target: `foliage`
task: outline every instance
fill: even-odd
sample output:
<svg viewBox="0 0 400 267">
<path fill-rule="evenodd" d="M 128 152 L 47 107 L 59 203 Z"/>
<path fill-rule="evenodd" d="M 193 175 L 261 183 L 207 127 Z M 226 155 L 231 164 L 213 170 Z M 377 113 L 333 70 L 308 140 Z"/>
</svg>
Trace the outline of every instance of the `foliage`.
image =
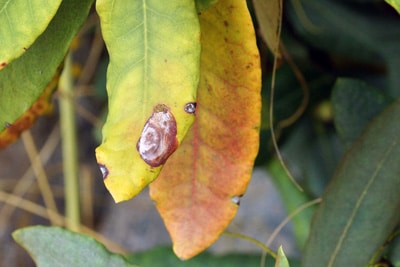
<svg viewBox="0 0 400 267">
<path fill-rule="evenodd" d="M 275 1 L 268 7 L 265 1 L 254 0 L 254 4 L 241 0 L 216 0 L 133 1 L 129 2 L 98 0 L 95 8 L 100 18 L 102 34 L 110 57 L 107 73 L 108 115 L 103 130 L 102 142 L 95 153 L 106 185 L 116 202 L 128 200 L 150 183 L 151 194 L 171 236 L 177 257 L 189 261 L 181 262 L 162 248 L 124 258 L 109 252 L 93 239 L 58 228 L 33 227 L 16 231 L 13 236 L 31 255 L 39 266 L 49 266 L 56 262 L 77 266 L 82 265 L 129 266 L 130 262 L 141 265 L 200 266 L 218 264 L 256 266 L 260 261 L 251 256 L 233 255 L 218 257 L 203 253 L 191 260 L 215 241 L 233 218 L 249 181 L 255 157 L 258 151 L 257 165 L 268 169 L 291 217 L 302 266 L 362 266 L 388 262 L 396 266 L 399 261 L 400 250 L 398 234 L 400 201 L 398 116 L 400 112 L 399 95 L 400 36 L 399 1 L 355 0 L 350 1 L 314 0 Z M 64 0 L 45 5 L 40 1 L 34 0 L 27 6 L 20 1 L 0 3 L 1 23 L 8 26 L 0 28 L 0 149 L 10 144 L 41 115 L 52 110 L 50 96 L 57 84 L 65 55 L 80 27 L 87 17 L 93 1 Z M 297 262 L 279 249 L 275 266 L 296 266 Z M 276 160 L 271 139 L 271 125 L 274 129 L 284 162 Z M 286 166 L 305 191 L 301 192 L 288 180 L 288 174 L 282 166 Z M 153 140 L 160 141 L 161 151 L 148 157 L 147 152 L 155 148 Z M 58 221 L 56 211 L 47 211 L 51 221 Z"/>
</svg>

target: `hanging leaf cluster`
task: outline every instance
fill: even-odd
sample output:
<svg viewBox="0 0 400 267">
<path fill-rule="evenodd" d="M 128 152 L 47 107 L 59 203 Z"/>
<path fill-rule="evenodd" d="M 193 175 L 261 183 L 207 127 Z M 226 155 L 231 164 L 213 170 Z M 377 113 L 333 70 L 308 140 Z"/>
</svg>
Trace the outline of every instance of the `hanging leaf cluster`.
<svg viewBox="0 0 400 267">
<path fill-rule="evenodd" d="M 173 240 L 175 253 L 182 259 L 187 259 L 199 253 L 215 241 L 236 214 L 240 198 L 244 194 L 251 175 L 253 165 L 258 149 L 261 106 L 261 75 L 258 50 L 256 44 L 254 29 L 245 1 L 239 0 L 221 0 L 214 4 L 201 3 L 208 6 L 199 13 L 193 1 L 182 0 L 153 2 L 149 1 L 118 2 L 107 0 L 99 0 L 96 7 L 100 17 L 103 36 L 110 54 L 110 62 L 107 73 L 108 115 L 104 126 L 102 143 L 96 150 L 96 155 L 106 186 L 116 202 L 127 200 L 135 196 L 151 182 L 151 194 Z"/>
</svg>

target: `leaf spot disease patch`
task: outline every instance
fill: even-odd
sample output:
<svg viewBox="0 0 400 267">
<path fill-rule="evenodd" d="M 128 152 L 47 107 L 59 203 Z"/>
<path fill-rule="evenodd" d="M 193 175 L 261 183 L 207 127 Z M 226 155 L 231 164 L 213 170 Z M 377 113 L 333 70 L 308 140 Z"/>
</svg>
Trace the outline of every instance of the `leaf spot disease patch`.
<svg viewBox="0 0 400 267">
<path fill-rule="evenodd" d="M 99 167 L 103 177 L 103 179 L 106 179 L 109 173 L 109 172 L 105 165 L 101 164 L 99 164 Z"/>
<path fill-rule="evenodd" d="M 165 104 L 158 104 L 153 108 L 153 113 L 144 126 L 140 137 L 137 143 L 136 147 L 141 157 L 146 163 L 152 167 L 157 167 L 164 164 L 168 158 L 176 149 L 178 145 L 177 134 L 177 128 L 176 121 L 173 115 Z"/>
<path fill-rule="evenodd" d="M 189 113 L 190 114 L 194 114 L 196 110 L 196 103 L 194 102 L 189 102 L 191 103 L 187 103 L 184 107 L 185 112 Z"/>
</svg>

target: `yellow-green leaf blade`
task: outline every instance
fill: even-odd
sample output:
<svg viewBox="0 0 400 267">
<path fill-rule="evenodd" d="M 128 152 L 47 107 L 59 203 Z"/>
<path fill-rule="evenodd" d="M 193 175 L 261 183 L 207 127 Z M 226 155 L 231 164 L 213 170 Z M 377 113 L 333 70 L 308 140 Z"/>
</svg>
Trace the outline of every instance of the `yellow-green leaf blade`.
<svg viewBox="0 0 400 267">
<path fill-rule="evenodd" d="M 389 4 L 400 14 L 400 0 L 384 0 Z"/>
<path fill-rule="evenodd" d="M 46 29 L 36 40 L 26 52 L 6 67 L 0 71 L 0 148 L 3 148 L 16 138 L 20 132 L 28 127 L 38 115 L 42 114 L 44 106 L 39 101 L 38 105 L 34 104 L 42 94 L 47 95 L 45 98 L 49 98 L 50 91 L 44 93 L 45 88 L 53 88 L 57 82 L 60 64 L 64 58 L 72 40 L 75 36 L 83 22 L 86 18 L 93 0 L 64 0 L 58 9 L 56 14 Z M 11 138 L 8 136 L 7 131 L 11 131 Z"/>
<path fill-rule="evenodd" d="M 140 1 L 121 1 L 99 0 L 96 5 L 101 21 L 102 32 L 110 55 L 110 62 L 107 75 L 107 88 L 109 100 L 109 113 L 103 129 L 103 141 L 96 151 L 97 160 L 103 171 L 105 184 L 116 202 L 126 200 L 138 194 L 145 186 L 156 178 L 162 166 L 151 166 L 143 160 L 138 151 L 137 145 L 146 123 L 160 106 L 164 107 L 176 121 L 177 142 L 180 143 L 194 120 L 194 115 L 185 111 L 185 104 L 195 102 L 196 96 L 199 72 L 200 42 L 200 33 L 199 24 L 194 2 L 189 0 L 157 1 L 144 0 Z"/>
<path fill-rule="evenodd" d="M 16 58 L 26 51 L 36 39 L 46 28 L 49 23 L 56 13 L 61 1 L 59 0 L 46 1 L 46 4 L 41 0 L 32 0 L 28 1 L 22 0 L 15 0 L 11 1 L 1 1 L 0 6 L 0 70 L 7 65 L 15 58 Z"/>
<path fill-rule="evenodd" d="M 277 257 L 276 260 L 275 267 L 289 267 L 289 263 L 287 258 L 283 250 L 283 248 L 281 245 L 278 249 Z"/>
<path fill-rule="evenodd" d="M 175 254 L 182 259 L 188 259 L 199 253 L 211 245 L 221 234 L 236 214 L 240 200 L 240 196 L 244 194 L 252 172 L 255 157 L 258 151 L 261 104 L 260 94 L 261 80 L 260 64 L 253 26 L 245 0 L 221 0 L 200 14 L 202 36 L 201 74 L 197 101 L 196 120 L 181 146 L 170 158 L 157 180 L 150 185 L 151 196 L 155 201 L 158 209 L 171 236 Z"/>
</svg>

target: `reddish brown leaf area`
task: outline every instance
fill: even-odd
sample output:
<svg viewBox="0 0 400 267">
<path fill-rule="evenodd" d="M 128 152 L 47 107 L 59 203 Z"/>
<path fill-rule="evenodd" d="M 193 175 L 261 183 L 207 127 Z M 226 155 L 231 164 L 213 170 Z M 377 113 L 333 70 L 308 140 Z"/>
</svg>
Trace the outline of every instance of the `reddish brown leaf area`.
<svg viewBox="0 0 400 267">
<path fill-rule="evenodd" d="M 0 133 L 0 149 L 3 149 L 14 142 L 18 139 L 22 132 L 28 129 L 33 125 L 36 120 L 38 116 L 48 113 L 52 110 L 52 105 L 50 101 L 50 98 L 57 84 L 59 76 L 57 75 L 49 84 L 45 89 L 42 94 L 32 106 L 26 111 L 14 122 L 8 122 L 4 131 Z"/>
<path fill-rule="evenodd" d="M 250 178 L 255 157 L 258 150 L 261 103 L 260 95 L 261 79 L 258 54 L 252 22 L 247 10 L 246 1 L 240 0 L 220 0 L 217 4 L 200 15 L 202 38 L 201 76 L 195 113 L 196 121 L 179 148 L 169 159 L 157 180 L 150 185 L 150 193 L 153 198 L 171 236 L 177 256 L 183 260 L 194 256 L 215 242 L 236 214 L 238 207 L 231 198 L 244 194 Z"/>
</svg>

